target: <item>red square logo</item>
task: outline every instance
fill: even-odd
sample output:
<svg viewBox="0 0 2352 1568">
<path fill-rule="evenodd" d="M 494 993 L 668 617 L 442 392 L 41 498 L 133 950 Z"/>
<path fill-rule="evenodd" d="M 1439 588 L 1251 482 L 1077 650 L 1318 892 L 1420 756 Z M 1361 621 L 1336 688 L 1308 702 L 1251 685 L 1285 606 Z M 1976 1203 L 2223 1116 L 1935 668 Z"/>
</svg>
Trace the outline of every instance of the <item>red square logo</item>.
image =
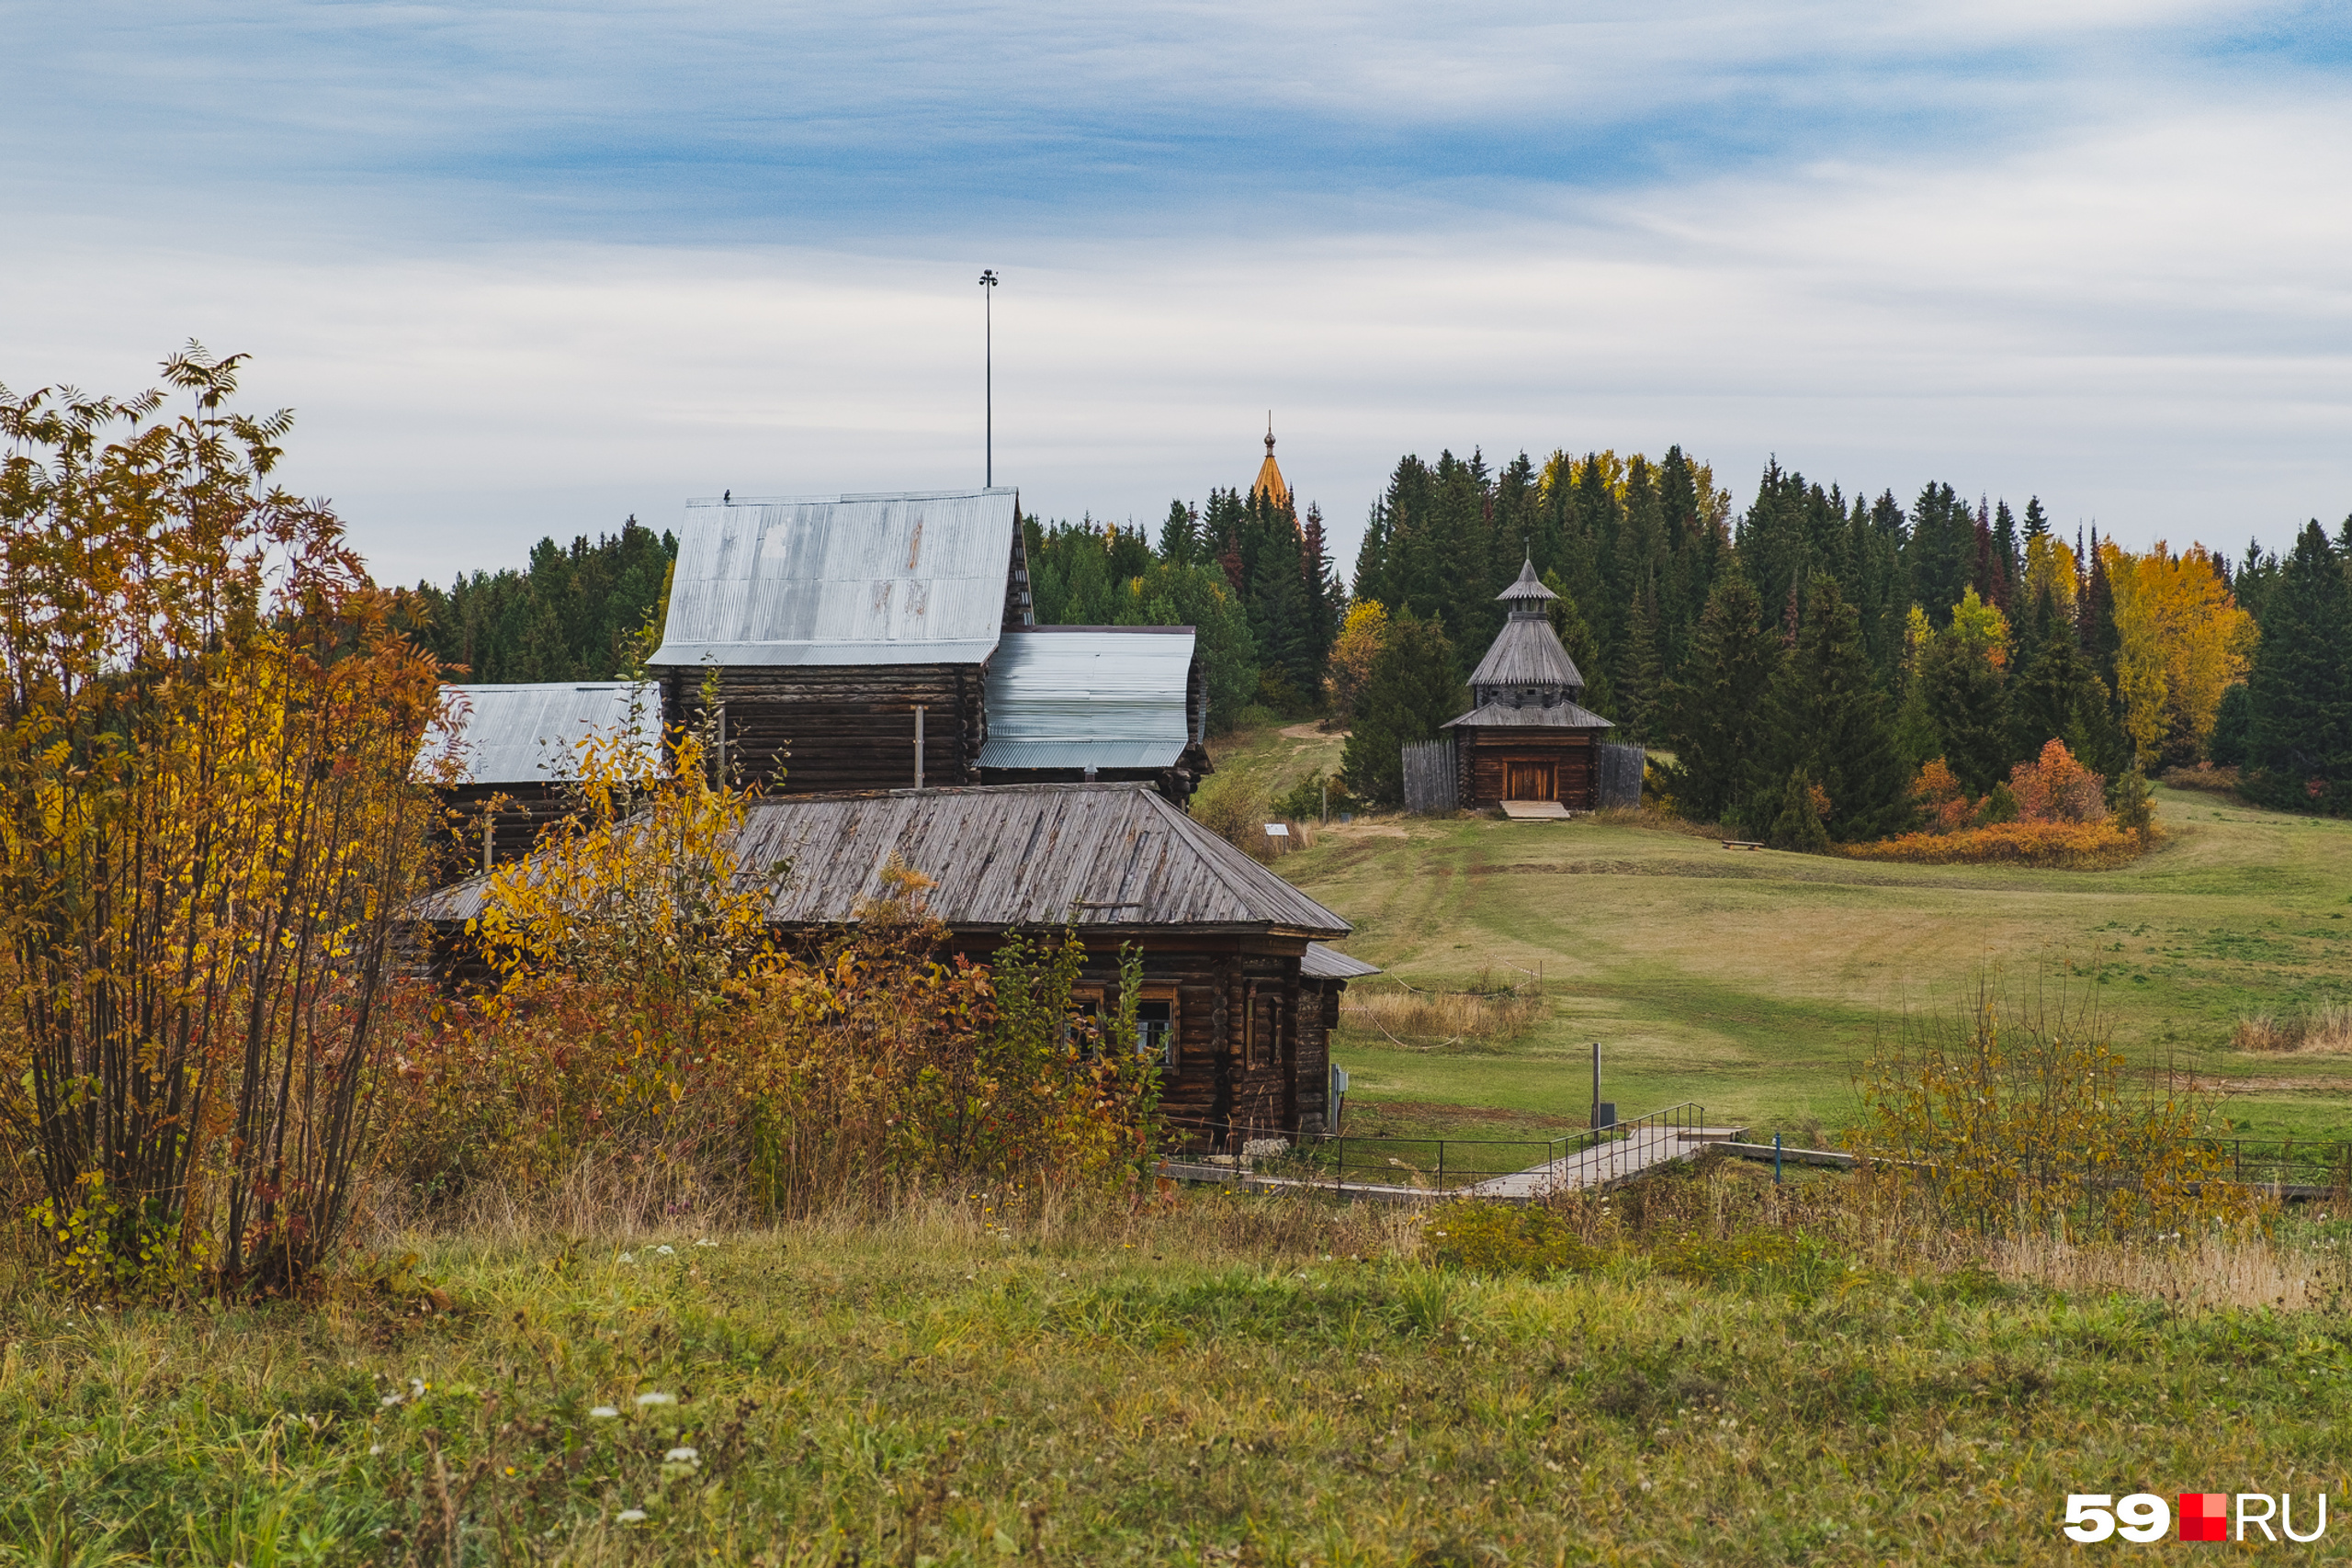
<svg viewBox="0 0 2352 1568">
<path fill-rule="evenodd" d="M 2178 1495 L 2178 1539 L 2183 1541 L 2221 1541 L 2227 1540 L 2227 1496 L 2222 1494 L 2190 1493 Z"/>
</svg>

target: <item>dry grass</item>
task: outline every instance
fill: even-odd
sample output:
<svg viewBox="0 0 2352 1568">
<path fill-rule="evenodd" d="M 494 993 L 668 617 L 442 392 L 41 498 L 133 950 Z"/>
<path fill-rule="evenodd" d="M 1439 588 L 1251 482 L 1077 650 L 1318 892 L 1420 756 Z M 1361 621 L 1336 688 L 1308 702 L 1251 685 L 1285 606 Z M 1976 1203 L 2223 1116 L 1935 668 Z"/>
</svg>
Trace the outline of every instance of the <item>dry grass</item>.
<svg viewBox="0 0 2352 1568">
<path fill-rule="evenodd" d="M 1456 992 L 1423 991 L 1399 987 L 1369 989 L 1360 981 L 1350 986 L 1340 1010 L 1343 1024 L 1382 1034 L 1399 1043 L 1423 1045 L 1500 1042 L 1519 1039 L 1530 1032 L 1543 1013 L 1543 998 L 1530 987 L 1518 990 Z"/>
<path fill-rule="evenodd" d="M 2158 782 L 2169 787 L 2229 795 L 2236 793 L 2240 776 L 2238 769 L 2217 767 L 2206 762 L 2194 767 L 2175 767 L 2165 772 Z"/>
<path fill-rule="evenodd" d="M 2352 1054 L 2352 1005 L 2325 1004 L 2301 1017 L 2281 1018 L 2262 1012 L 2240 1018 L 2232 1037 L 2232 1047 L 2240 1051 L 2270 1053 Z"/>
</svg>

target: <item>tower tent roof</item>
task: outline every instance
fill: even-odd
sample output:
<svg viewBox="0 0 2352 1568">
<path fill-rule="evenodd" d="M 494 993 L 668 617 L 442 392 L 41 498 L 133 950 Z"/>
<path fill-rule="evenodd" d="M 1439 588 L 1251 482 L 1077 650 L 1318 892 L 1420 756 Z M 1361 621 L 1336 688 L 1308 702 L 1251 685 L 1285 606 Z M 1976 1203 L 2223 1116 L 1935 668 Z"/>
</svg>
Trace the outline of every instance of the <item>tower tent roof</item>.
<svg viewBox="0 0 2352 1568">
<path fill-rule="evenodd" d="M 1519 578 L 1496 597 L 1498 601 L 1517 605 L 1523 604 L 1531 609 L 1544 602 L 1557 599 L 1559 595 L 1543 584 L 1537 578 L 1530 556 L 1524 562 Z"/>
<path fill-rule="evenodd" d="M 1292 501 L 1292 492 L 1274 457 L 1275 438 L 1272 429 L 1272 418 L 1270 412 L 1267 435 L 1263 438 L 1266 454 L 1250 492 L 1252 498 L 1264 492 L 1277 507 L 1289 505 Z"/>
<path fill-rule="evenodd" d="M 1587 684 L 1547 620 L 1540 615 L 1522 619 L 1515 616 L 1506 624 L 1468 681 L 1475 690 L 1489 687 L 1559 687 L 1580 693 Z"/>
</svg>

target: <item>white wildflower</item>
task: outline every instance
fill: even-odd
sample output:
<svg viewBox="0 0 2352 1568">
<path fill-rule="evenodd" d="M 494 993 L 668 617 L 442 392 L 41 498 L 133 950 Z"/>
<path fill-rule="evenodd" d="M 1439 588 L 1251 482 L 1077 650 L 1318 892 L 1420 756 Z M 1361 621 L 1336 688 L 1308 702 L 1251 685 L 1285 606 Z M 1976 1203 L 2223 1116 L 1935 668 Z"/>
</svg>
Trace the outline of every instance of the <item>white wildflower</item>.
<svg viewBox="0 0 2352 1568">
<path fill-rule="evenodd" d="M 668 1450 L 664 1457 L 666 1463 L 693 1465 L 698 1462 L 698 1452 L 695 1448 L 689 1446 L 680 1446 Z"/>
<path fill-rule="evenodd" d="M 674 1255 L 674 1248 L 668 1245 L 662 1245 L 656 1250 L 658 1255 L 666 1257 Z"/>
<path fill-rule="evenodd" d="M 588 1416 L 592 1418 L 601 1419 L 617 1417 L 619 1413 L 616 1407 L 610 1405 L 597 1405 L 588 1410 Z"/>
<path fill-rule="evenodd" d="M 650 1392 L 637 1395 L 635 1403 L 640 1407 L 673 1404 L 676 1403 L 676 1395 L 668 1393 Z"/>
<path fill-rule="evenodd" d="M 645 1521 L 648 1516 L 644 1510 L 639 1508 L 629 1508 L 620 1511 L 616 1517 L 616 1522 L 624 1524 L 632 1524 Z"/>
</svg>

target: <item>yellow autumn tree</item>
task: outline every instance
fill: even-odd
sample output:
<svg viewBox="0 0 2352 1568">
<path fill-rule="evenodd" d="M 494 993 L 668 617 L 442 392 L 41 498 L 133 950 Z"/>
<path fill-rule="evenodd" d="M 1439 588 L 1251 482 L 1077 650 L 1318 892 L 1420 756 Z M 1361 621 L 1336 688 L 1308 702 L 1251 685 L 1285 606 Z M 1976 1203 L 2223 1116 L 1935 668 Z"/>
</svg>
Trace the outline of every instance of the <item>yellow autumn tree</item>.
<svg viewBox="0 0 2352 1568">
<path fill-rule="evenodd" d="M 1376 601 L 1361 600 L 1351 604 L 1328 659 L 1326 689 L 1331 713 L 1336 723 L 1343 727 L 1351 719 L 1355 703 L 1385 641 L 1389 619 L 1385 606 Z"/>
<path fill-rule="evenodd" d="M 2145 766 L 2189 761 L 2200 754 L 2211 733 L 2223 691 L 2244 676 L 2256 636 L 2252 618 L 2235 604 L 2209 551 L 2199 544 L 2177 556 L 2160 540 L 2147 553 L 2134 554 L 2106 541 L 2100 546 L 2113 595 L 2119 639 L 2118 691 L 2126 729 Z"/>
<path fill-rule="evenodd" d="M 2070 618 L 2075 612 L 2077 562 L 2074 550 L 2053 535 L 2043 535 L 2027 540 L 2023 601 L 2030 604 L 2034 597 L 2046 592 L 2056 610 Z"/>
</svg>

